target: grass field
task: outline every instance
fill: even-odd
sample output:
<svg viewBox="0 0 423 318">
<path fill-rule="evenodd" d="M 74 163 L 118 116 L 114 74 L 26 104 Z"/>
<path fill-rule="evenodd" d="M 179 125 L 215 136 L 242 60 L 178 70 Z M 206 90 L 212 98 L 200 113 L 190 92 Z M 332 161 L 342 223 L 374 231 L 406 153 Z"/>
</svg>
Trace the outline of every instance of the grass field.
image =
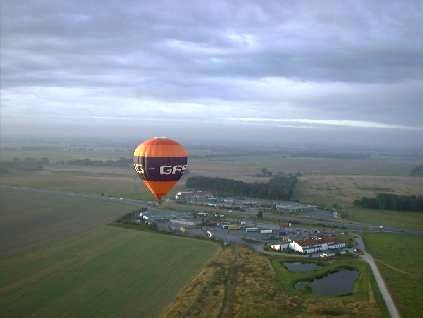
<svg viewBox="0 0 423 318">
<path fill-rule="evenodd" d="M 130 166 L 126 168 L 110 167 L 62 166 L 48 166 L 45 170 L 40 171 L 0 175 L 0 184 L 18 186 L 47 189 L 61 191 L 66 191 L 82 193 L 104 194 L 107 196 L 121 197 L 144 200 L 156 200 L 146 188 Z M 181 181 L 170 194 L 171 195 L 183 188 L 184 178 Z"/>
<path fill-rule="evenodd" d="M 34 249 L 30 252 L 0 259 L 0 317 L 156 317 L 165 306 L 174 299 L 177 292 L 201 267 L 218 249 L 218 245 L 205 241 L 174 237 L 148 232 L 122 229 L 114 226 L 102 226 L 95 230 L 71 239 L 49 243 L 46 247 Z"/>
<path fill-rule="evenodd" d="M 390 226 L 399 228 L 420 230 L 423 231 L 423 212 L 409 212 L 399 211 L 379 210 L 375 210 L 356 208 L 346 208 L 342 214 L 345 218 L 356 221 L 366 223 L 378 225 Z"/>
<path fill-rule="evenodd" d="M 233 247 L 225 249 L 210 262 L 178 295 L 175 302 L 164 312 L 163 317 L 328 317 L 332 316 L 353 317 L 382 317 L 386 316 L 369 270 L 366 264 L 359 261 L 350 259 L 329 264 L 322 271 L 347 264 L 360 269 L 360 276 L 353 295 L 338 297 L 320 297 L 293 290 L 291 283 L 301 276 L 286 271 L 280 264 L 282 257 L 270 258 L 260 255 L 246 248 Z"/>
<path fill-rule="evenodd" d="M 129 198 L 151 200 L 153 198 L 133 171 L 131 167 L 125 169 L 112 167 L 108 168 L 104 167 L 85 167 L 49 166 L 46 170 L 42 171 L 22 173 L 17 173 L 6 175 L 0 175 L 0 184 L 30 187 L 73 192 L 102 194 L 118 197 L 125 197 Z"/>
<path fill-rule="evenodd" d="M 400 177 L 384 176 L 304 176 L 300 178 L 295 194 L 296 198 L 302 201 L 331 206 L 335 204 L 342 206 L 351 206 L 354 200 L 359 199 L 364 196 L 372 197 L 380 193 L 413 194 L 418 195 L 423 195 L 423 178 L 404 176 Z"/>
<path fill-rule="evenodd" d="M 421 163 L 421 159 L 413 159 L 380 157 L 359 160 L 346 158 L 342 159 L 324 158 L 317 157 L 313 158 L 292 157 L 289 153 L 281 151 L 280 153 L 270 152 L 264 152 L 257 150 L 254 154 L 254 149 L 245 149 L 244 154 L 231 156 L 229 150 L 207 150 L 208 155 L 204 155 L 204 150 L 188 148 L 190 154 L 189 161 L 189 169 L 196 175 L 237 178 L 252 178 L 259 181 L 263 178 L 254 178 L 260 168 L 267 168 L 275 172 L 295 173 L 300 172 L 305 175 L 356 175 L 379 176 L 408 176 L 411 170 Z M 26 149 L 2 150 L 0 160 L 10 160 L 16 157 L 22 158 L 29 157 L 37 158 L 46 157 L 52 162 L 79 159 L 104 160 L 116 160 L 121 157 L 132 158 L 133 152 L 130 148 L 94 146 L 89 149 L 82 149 L 78 147 L 55 147 L 50 149 L 30 150 Z"/>
<path fill-rule="evenodd" d="M 99 160 L 117 160 L 121 157 L 131 158 L 133 153 L 129 148 L 100 147 L 94 145 L 90 148 L 86 148 L 66 146 L 67 147 L 59 146 L 53 146 L 43 149 L 24 149 L 20 148 L 14 149 L 2 149 L 0 153 L 0 161 L 9 161 L 16 157 L 21 158 L 31 157 L 34 158 L 47 157 L 52 162 L 84 159 Z"/>
<path fill-rule="evenodd" d="M 423 310 L 423 302 L 422 298 L 423 292 L 423 255 L 422 251 L 423 243 L 423 237 L 407 236 L 403 235 L 378 233 L 374 234 L 367 233 L 364 237 L 365 243 L 369 251 L 374 257 L 388 287 L 403 317 L 420 317 Z"/>
<path fill-rule="evenodd" d="M 190 169 L 194 172 L 206 175 L 210 172 L 217 171 L 221 177 L 226 173 L 230 176 L 246 177 L 255 175 L 259 169 L 265 167 L 275 172 L 295 173 L 300 172 L 305 175 L 315 176 L 326 175 L 356 175 L 379 176 L 408 176 L 411 170 L 419 164 L 422 160 L 388 159 L 368 159 L 364 160 L 342 159 L 318 158 L 295 158 L 278 154 L 265 154 L 251 154 L 243 156 L 226 157 L 215 157 L 193 158 L 190 162 Z"/>
<path fill-rule="evenodd" d="M 61 239 L 93 228 L 98 225 L 111 222 L 120 216 L 133 210 L 136 206 L 104 198 L 79 195 L 69 195 L 58 193 L 0 186 L 0 255 L 15 253 L 23 249 L 27 248 L 53 240 Z"/>
</svg>

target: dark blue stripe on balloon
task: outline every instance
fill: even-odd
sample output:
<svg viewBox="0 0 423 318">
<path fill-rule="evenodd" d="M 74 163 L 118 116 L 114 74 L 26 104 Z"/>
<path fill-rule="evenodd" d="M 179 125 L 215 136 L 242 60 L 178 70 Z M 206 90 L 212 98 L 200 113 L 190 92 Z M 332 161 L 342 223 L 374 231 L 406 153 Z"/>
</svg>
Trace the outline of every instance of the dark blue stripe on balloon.
<svg viewBox="0 0 423 318">
<path fill-rule="evenodd" d="M 137 173 L 143 180 L 152 181 L 178 181 L 182 176 L 186 167 L 187 163 L 187 157 L 147 157 L 144 156 L 140 157 L 134 157 L 134 167 Z"/>
</svg>

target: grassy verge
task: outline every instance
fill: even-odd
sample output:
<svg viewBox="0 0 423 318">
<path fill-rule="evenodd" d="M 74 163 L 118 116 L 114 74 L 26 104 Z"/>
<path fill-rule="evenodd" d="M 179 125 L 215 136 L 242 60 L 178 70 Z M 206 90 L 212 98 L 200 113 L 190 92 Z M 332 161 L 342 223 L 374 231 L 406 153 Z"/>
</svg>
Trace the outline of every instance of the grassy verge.
<svg viewBox="0 0 423 318">
<path fill-rule="evenodd" d="M 364 237 L 365 242 L 368 249 L 375 259 L 385 281 L 401 313 L 405 317 L 420 317 L 423 310 L 423 302 L 421 301 L 423 293 L 423 255 L 421 251 L 423 244 L 423 237 L 418 237 L 394 234 L 376 233 L 367 233 Z"/>
</svg>

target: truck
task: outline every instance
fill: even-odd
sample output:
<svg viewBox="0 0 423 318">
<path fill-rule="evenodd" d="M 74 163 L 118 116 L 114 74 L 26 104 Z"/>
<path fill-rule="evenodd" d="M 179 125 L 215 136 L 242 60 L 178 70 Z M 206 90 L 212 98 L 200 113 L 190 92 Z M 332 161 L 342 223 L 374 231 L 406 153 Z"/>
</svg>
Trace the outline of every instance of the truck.
<svg viewBox="0 0 423 318">
<path fill-rule="evenodd" d="M 240 225 L 238 224 L 231 224 L 229 225 L 228 225 L 227 229 L 230 230 L 240 230 Z"/>
<path fill-rule="evenodd" d="M 246 228 L 245 231 L 248 232 L 257 232 L 260 230 L 258 228 L 254 227 L 249 227 L 251 228 Z"/>
<path fill-rule="evenodd" d="M 272 234 L 273 232 L 273 230 L 269 229 L 264 229 L 260 230 L 260 233 L 263 234 Z"/>
</svg>

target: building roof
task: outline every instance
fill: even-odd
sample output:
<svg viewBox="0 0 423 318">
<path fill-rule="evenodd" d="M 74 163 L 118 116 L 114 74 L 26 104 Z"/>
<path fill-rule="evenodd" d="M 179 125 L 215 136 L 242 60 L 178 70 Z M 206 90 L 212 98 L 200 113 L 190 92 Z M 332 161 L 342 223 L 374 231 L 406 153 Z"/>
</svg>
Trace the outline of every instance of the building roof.
<svg viewBox="0 0 423 318">
<path fill-rule="evenodd" d="M 338 243 L 344 243 L 340 241 L 335 237 L 312 237 L 314 238 L 309 238 L 302 240 L 297 241 L 297 244 L 304 247 L 304 246 L 308 246 L 319 245 L 325 243 L 329 244 Z"/>
</svg>

